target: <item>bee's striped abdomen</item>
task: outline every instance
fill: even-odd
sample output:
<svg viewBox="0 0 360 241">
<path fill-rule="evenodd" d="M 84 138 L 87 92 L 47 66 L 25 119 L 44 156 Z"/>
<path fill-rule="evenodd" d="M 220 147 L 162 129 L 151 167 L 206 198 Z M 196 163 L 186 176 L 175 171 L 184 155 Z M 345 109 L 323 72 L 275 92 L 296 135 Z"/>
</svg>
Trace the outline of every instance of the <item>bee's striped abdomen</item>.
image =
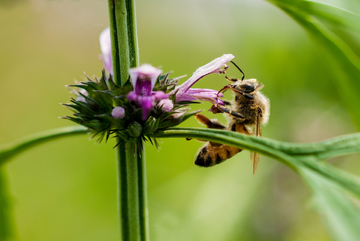
<svg viewBox="0 0 360 241">
<path fill-rule="evenodd" d="M 207 167 L 213 166 L 222 162 L 237 154 L 239 152 L 243 150 L 236 147 L 235 147 L 227 145 L 212 145 L 211 142 L 207 142 L 205 146 L 201 148 L 199 152 L 195 161 L 195 164 L 200 166 Z"/>
</svg>

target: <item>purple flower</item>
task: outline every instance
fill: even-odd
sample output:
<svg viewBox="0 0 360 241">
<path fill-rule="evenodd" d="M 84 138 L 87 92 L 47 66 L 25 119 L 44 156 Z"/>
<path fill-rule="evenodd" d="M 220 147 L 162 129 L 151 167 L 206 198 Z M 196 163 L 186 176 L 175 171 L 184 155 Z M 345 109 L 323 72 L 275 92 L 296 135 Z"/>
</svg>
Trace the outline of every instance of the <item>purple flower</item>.
<svg viewBox="0 0 360 241">
<path fill-rule="evenodd" d="M 133 101 L 142 109 L 142 118 L 144 121 L 147 117 L 152 107 L 154 106 L 155 102 L 163 99 L 167 99 L 169 96 L 162 91 L 152 91 L 158 77 L 162 71 L 148 64 L 144 64 L 139 67 L 130 69 L 129 72 L 131 79 L 132 84 L 135 90 L 130 92 L 127 96 L 128 100 Z"/>
<path fill-rule="evenodd" d="M 121 107 L 115 107 L 112 111 L 111 115 L 112 115 L 113 118 L 117 119 L 121 119 L 125 117 L 125 109 Z"/>
<path fill-rule="evenodd" d="M 108 26 L 100 35 L 100 46 L 102 53 L 102 57 L 103 63 L 105 67 L 109 72 L 111 74 L 113 74 L 112 57 L 111 48 L 111 44 L 110 29 Z"/>
<path fill-rule="evenodd" d="M 227 63 L 235 57 L 231 54 L 224 54 L 224 55 L 215 59 L 209 63 L 197 69 L 189 79 L 181 85 L 176 88 L 168 94 L 172 95 L 176 93 L 176 102 L 186 101 L 201 100 L 209 101 L 214 104 L 217 103 L 223 105 L 223 101 L 216 97 L 222 97 L 222 92 L 217 96 L 218 91 L 209 89 L 203 89 L 191 88 L 196 82 L 205 76 L 212 73 L 217 73 L 219 74 L 223 72 L 221 68 Z"/>
</svg>

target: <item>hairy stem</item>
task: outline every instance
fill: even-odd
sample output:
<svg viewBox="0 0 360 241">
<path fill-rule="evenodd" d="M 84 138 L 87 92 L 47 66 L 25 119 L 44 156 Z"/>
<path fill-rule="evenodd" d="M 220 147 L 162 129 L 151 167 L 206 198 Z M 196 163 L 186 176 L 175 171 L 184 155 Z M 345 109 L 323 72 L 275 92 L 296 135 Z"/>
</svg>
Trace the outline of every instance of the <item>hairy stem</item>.
<svg viewBox="0 0 360 241">
<path fill-rule="evenodd" d="M 143 146 L 140 139 L 135 141 L 128 141 L 124 148 L 118 147 L 117 152 L 118 184 L 118 194 L 119 202 L 118 204 L 121 235 L 123 241 L 145 241 L 149 240 L 148 227 L 147 204 L 146 188 L 145 159 L 142 150 L 138 150 L 139 146 Z M 119 85 L 124 85 L 128 78 L 128 74 L 129 68 L 138 66 L 139 61 L 137 36 L 135 14 L 135 0 L 109 0 L 110 30 L 111 34 L 112 46 L 113 69 L 115 82 Z M 118 139 L 119 143 L 122 140 Z"/>
<path fill-rule="evenodd" d="M 127 80 L 129 75 L 128 72 L 129 68 L 138 66 L 139 61 L 138 44 L 136 27 L 135 10 L 135 0 L 108 0 L 109 9 L 110 25 L 110 29 L 112 48 L 113 70 L 113 75 L 115 83 L 122 86 Z"/>
<path fill-rule="evenodd" d="M 125 148 L 119 150 L 118 156 L 120 157 L 118 164 L 118 172 L 119 190 L 118 194 L 120 202 L 119 211 L 120 209 L 120 222 L 122 233 L 122 240 L 125 241 L 144 241 L 149 240 L 148 227 L 146 189 L 146 181 L 144 156 L 138 149 L 136 142 L 130 141 L 126 143 Z"/>
</svg>

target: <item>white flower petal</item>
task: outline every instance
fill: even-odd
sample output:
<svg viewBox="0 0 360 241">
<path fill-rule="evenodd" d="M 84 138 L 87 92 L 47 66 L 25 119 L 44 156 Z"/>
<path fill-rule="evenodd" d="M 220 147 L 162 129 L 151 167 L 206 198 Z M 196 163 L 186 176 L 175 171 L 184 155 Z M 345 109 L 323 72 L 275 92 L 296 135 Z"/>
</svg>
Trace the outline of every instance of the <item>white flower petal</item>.
<svg viewBox="0 0 360 241">
<path fill-rule="evenodd" d="M 111 73 L 109 74 L 113 74 L 112 60 L 111 49 L 111 44 L 110 29 L 108 26 L 100 35 L 100 46 L 102 53 L 102 58 L 105 68 Z"/>
</svg>

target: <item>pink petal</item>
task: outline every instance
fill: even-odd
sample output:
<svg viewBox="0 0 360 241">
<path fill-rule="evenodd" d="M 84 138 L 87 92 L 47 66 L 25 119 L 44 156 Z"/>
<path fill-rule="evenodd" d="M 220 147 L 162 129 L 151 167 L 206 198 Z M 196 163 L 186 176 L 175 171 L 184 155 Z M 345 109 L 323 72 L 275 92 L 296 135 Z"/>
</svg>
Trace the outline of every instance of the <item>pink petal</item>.
<svg viewBox="0 0 360 241">
<path fill-rule="evenodd" d="M 193 101 L 197 99 L 194 97 L 192 97 L 185 93 L 177 93 L 176 96 L 176 101 L 175 101 L 176 103 L 184 101 Z"/>
<path fill-rule="evenodd" d="M 189 95 L 198 95 L 196 94 L 204 95 L 213 96 L 217 96 L 218 92 L 217 90 L 207 89 L 196 88 L 193 88 L 189 89 L 186 93 Z M 219 93 L 218 97 L 223 97 L 223 93 Z"/>
<path fill-rule="evenodd" d="M 111 51 L 111 45 L 110 28 L 106 28 L 100 35 L 100 46 L 102 53 L 102 57 L 103 63 L 105 67 L 109 72 L 111 74 L 113 74 L 112 58 Z"/>
<path fill-rule="evenodd" d="M 171 92 L 170 93 L 170 94 L 185 92 L 199 80 L 203 77 L 209 74 L 214 73 L 219 73 L 220 68 L 233 59 L 235 57 L 231 54 L 224 54 L 224 55 L 215 59 L 209 63 L 203 66 L 198 68 L 188 80 Z"/>
<path fill-rule="evenodd" d="M 150 111 L 154 104 L 154 98 L 152 97 L 140 97 L 139 101 L 141 106 L 142 112 L 142 119 L 145 120 L 148 116 Z"/>
<path fill-rule="evenodd" d="M 134 87 L 135 92 L 137 95 L 146 96 L 150 96 L 152 93 L 152 89 L 151 82 L 149 78 L 138 78 L 136 81 L 136 85 Z"/>
<path fill-rule="evenodd" d="M 196 100 L 197 99 L 201 101 L 208 101 L 212 103 L 214 105 L 223 105 L 224 107 L 224 103 L 221 99 L 211 98 L 213 97 L 204 96 L 198 95 L 200 96 L 196 96 Z"/>
<path fill-rule="evenodd" d="M 168 98 L 168 95 L 166 94 L 162 91 L 155 91 L 157 92 L 152 92 L 152 94 L 155 99 L 155 100 L 159 100 Z"/>
<path fill-rule="evenodd" d="M 135 90 L 137 82 L 138 79 L 141 79 L 147 80 L 150 82 L 151 90 L 152 90 L 155 85 L 156 81 L 158 77 L 162 72 L 163 71 L 159 69 L 154 67 L 149 64 L 144 64 L 140 66 L 135 68 L 130 69 L 129 72 L 131 79 L 132 84 Z"/>
<path fill-rule="evenodd" d="M 138 95 L 133 91 L 132 91 L 128 93 L 127 98 L 127 99 L 131 101 L 135 101 L 135 103 L 138 99 Z"/>
<path fill-rule="evenodd" d="M 223 94 L 221 93 L 217 96 L 218 91 L 209 89 L 202 89 L 192 88 L 187 91 L 188 92 L 182 93 L 177 93 L 176 96 L 176 102 L 187 101 L 192 101 L 198 99 L 200 100 L 199 97 L 206 97 L 214 99 L 217 97 L 223 97 Z"/>
</svg>

